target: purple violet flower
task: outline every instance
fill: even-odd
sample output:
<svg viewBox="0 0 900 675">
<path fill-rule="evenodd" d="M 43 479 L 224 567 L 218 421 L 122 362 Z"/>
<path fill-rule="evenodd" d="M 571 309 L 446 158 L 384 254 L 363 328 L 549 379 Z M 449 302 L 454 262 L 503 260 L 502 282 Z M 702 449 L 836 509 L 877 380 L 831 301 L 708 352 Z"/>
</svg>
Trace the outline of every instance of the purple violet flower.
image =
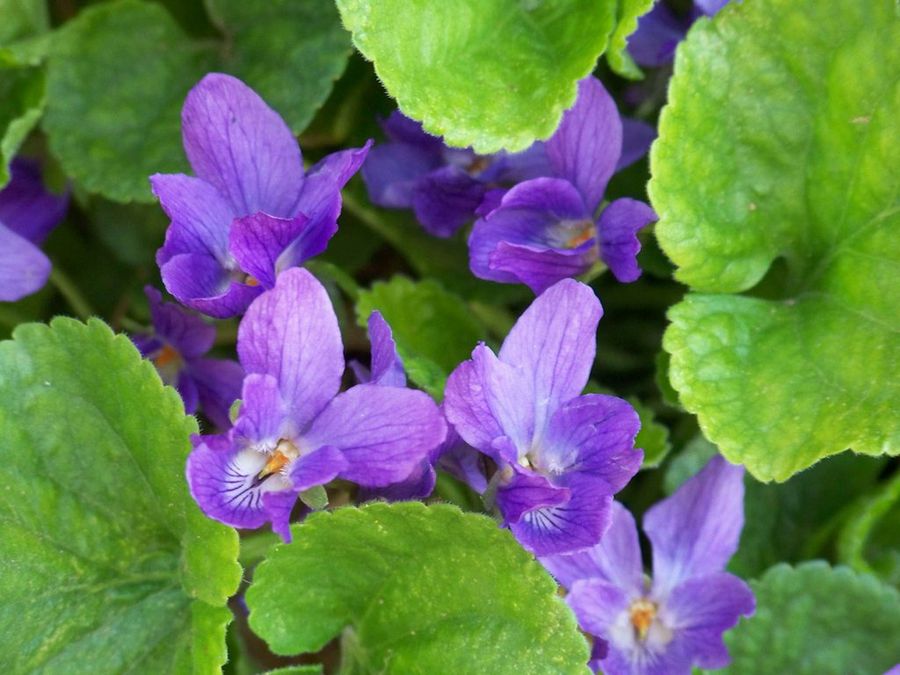
<svg viewBox="0 0 900 675">
<path fill-rule="evenodd" d="M 647 14 L 640 17 L 636 31 L 628 38 L 627 45 L 628 52 L 639 65 L 647 67 L 658 67 L 672 62 L 678 44 L 683 40 L 694 21 L 701 16 L 713 16 L 727 4 L 730 0 L 695 0 L 693 10 L 684 15 L 677 14 L 662 0 L 658 0 Z"/>
<path fill-rule="evenodd" d="M 68 205 L 69 194 L 55 195 L 44 189 L 38 162 L 20 157 L 12 161 L 10 167 L 11 177 L 9 182 L 0 192 L 0 301 L 15 301 L 41 290 L 49 277 L 52 263 L 39 247 L 53 229 L 64 218 Z"/>
<path fill-rule="evenodd" d="M 526 283 L 537 295 L 559 280 L 586 272 L 598 259 L 602 259 L 620 282 L 636 281 L 641 272 L 636 259 L 641 246 L 636 233 L 657 218 L 648 204 L 628 198 L 618 199 L 607 205 L 596 220 L 594 215 L 601 203 L 606 186 L 622 156 L 622 123 L 613 101 L 598 79 L 588 77 L 580 82 L 577 102 L 564 116 L 558 129 L 546 144 L 546 151 L 556 177 L 543 177 L 522 182 L 504 194 L 497 208 L 476 221 L 469 239 L 470 266 L 475 276 L 504 283 Z"/>
<path fill-rule="evenodd" d="M 603 309 L 590 287 L 568 278 L 554 285 L 537 298 L 519 318 L 497 354 L 481 343 L 447 380 L 444 405 L 447 418 L 464 441 L 488 456 L 498 465 L 487 494 L 496 489 L 495 500 L 505 523 L 524 547 L 539 555 L 569 552 L 596 545 L 609 523 L 612 495 L 622 488 L 640 468 L 644 452 L 633 447 L 640 424 L 637 414 L 626 401 L 607 395 L 579 395 L 587 382 L 595 354 L 597 325 Z"/>
<path fill-rule="evenodd" d="M 287 125 L 255 92 L 233 76 L 215 73 L 206 75 L 188 94 L 181 114 L 184 149 L 197 178 L 180 174 L 156 174 L 150 178 L 153 191 L 172 222 L 156 258 L 166 287 L 180 302 L 213 317 L 223 318 L 241 314 L 255 297 L 274 286 L 277 274 L 322 252 L 336 231 L 341 205 L 340 190 L 363 163 L 371 143 L 360 149 L 348 149 L 327 156 L 305 173 L 299 146 Z"/>
<path fill-rule="evenodd" d="M 237 343 L 239 359 L 245 371 L 241 409 L 234 426 L 227 434 L 193 437 L 194 448 L 188 460 L 186 473 L 192 495 L 206 515 L 234 527 L 255 528 L 270 520 L 274 531 L 289 541 L 289 517 L 299 493 L 339 477 L 369 487 L 387 486 L 405 479 L 446 437 L 446 424 L 435 403 L 425 392 L 375 384 L 360 384 L 338 394 L 344 368 L 343 347 L 334 310 L 322 285 L 304 269 L 290 269 L 279 275 L 274 288 L 253 301 L 241 323 Z"/>
<path fill-rule="evenodd" d="M 718 455 L 669 497 L 647 510 L 643 527 L 653 546 L 653 578 L 651 583 L 644 575 L 637 530 L 632 515 L 617 502 L 613 504 L 612 524 L 598 545 L 579 553 L 541 558 L 541 562 L 568 591 L 567 601 L 575 613 L 583 630 L 596 637 L 592 668 L 610 675 L 690 675 L 693 666 L 708 669 L 722 668 L 731 661 L 721 636 L 744 616 L 750 616 L 756 608 L 753 593 L 744 581 L 723 570 L 737 548 L 743 523 L 743 467 L 730 465 Z"/>
<path fill-rule="evenodd" d="M 426 133 L 418 123 L 395 110 L 381 125 L 389 141 L 372 149 L 361 171 L 372 202 L 386 208 L 413 209 L 418 220 L 429 233 L 441 237 L 448 237 L 474 218 L 486 196 L 494 189 L 511 185 L 518 181 L 549 174 L 550 168 L 542 145 L 539 141 L 523 152 L 514 154 L 502 152 L 491 155 L 479 155 L 470 149 L 450 148 L 440 138 Z"/>
<path fill-rule="evenodd" d="M 212 348 L 216 334 L 215 328 L 200 317 L 173 303 L 163 302 L 161 292 L 147 285 L 145 292 L 149 303 L 154 333 L 147 335 L 136 335 L 131 338 L 143 356 L 154 363 L 164 383 L 176 388 L 183 399 L 187 414 L 194 414 L 200 406 L 208 418 L 221 430 L 230 427 L 229 412 L 230 407 L 240 395 L 244 373 L 239 364 L 231 360 L 206 358 L 205 354 Z"/>
</svg>

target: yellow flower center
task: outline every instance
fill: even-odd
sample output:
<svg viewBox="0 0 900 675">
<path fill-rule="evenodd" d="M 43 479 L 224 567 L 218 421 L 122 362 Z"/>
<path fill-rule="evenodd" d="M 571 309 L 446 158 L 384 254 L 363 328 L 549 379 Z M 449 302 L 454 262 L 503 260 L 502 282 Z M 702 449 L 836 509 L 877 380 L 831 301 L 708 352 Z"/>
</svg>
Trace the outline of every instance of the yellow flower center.
<svg viewBox="0 0 900 675">
<path fill-rule="evenodd" d="M 639 640 L 644 641 L 655 618 L 657 613 L 657 605 L 649 600 L 643 598 L 634 602 L 630 608 L 630 621 Z"/>
<path fill-rule="evenodd" d="M 259 481 L 277 472 L 281 472 L 290 461 L 299 457 L 299 449 L 290 441 L 285 439 L 281 439 L 274 450 L 271 454 L 266 464 L 256 477 Z"/>
</svg>

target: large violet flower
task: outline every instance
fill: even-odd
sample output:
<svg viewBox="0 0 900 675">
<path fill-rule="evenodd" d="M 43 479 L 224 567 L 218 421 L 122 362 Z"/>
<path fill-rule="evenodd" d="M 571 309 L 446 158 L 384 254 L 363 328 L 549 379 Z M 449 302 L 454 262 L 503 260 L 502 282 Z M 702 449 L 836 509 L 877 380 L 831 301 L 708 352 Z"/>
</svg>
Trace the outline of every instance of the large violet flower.
<svg viewBox="0 0 900 675">
<path fill-rule="evenodd" d="M 651 10 L 640 18 L 637 29 L 628 39 L 627 46 L 628 52 L 637 63 L 646 67 L 658 67 L 672 62 L 678 44 L 683 40 L 694 21 L 701 16 L 713 16 L 727 4 L 730 0 L 695 0 L 693 9 L 685 15 L 679 15 L 669 8 L 664 0 L 657 0 Z"/>
<path fill-rule="evenodd" d="M 184 401 L 186 413 L 194 414 L 200 406 L 206 415 L 218 428 L 225 429 L 230 426 L 229 408 L 240 395 L 244 372 L 239 364 L 231 360 L 209 358 L 205 356 L 214 345 L 216 329 L 200 317 L 172 303 L 163 302 L 159 291 L 147 285 L 145 289 L 149 304 L 154 333 L 145 335 L 136 335 L 132 338 L 142 355 L 153 362 L 165 383 L 176 388 Z"/>
<path fill-rule="evenodd" d="M 640 423 L 637 414 L 626 401 L 606 395 L 579 395 L 586 384 L 595 355 L 596 327 L 603 310 L 591 288 L 573 280 L 562 280 L 540 295 L 516 322 L 497 356 L 482 343 L 473 351 L 472 358 L 456 368 L 447 381 L 444 405 L 448 419 L 465 442 L 492 458 L 497 466 L 490 489 L 496 489 L 495 500 L 505 523 L 524 546 L 538 555 L 573 551 L 595 545 L 608 525 L 613 494 L 622 488 L 639 469 L 643 453 L 633 447 Z"/>
<path fill-rule="evenodd" d="M 361 171 L 372 203 L 389 208 L 412 208 L 418 220 L 429 233 L 442 237 L 448 237 L 474 218 L 484 199 L 492 190 L 511 185 L 518 181 L 548 174 L 550 170 L 542 143 L 536 143 L 523 152 L 513 154 L 501 152 L 493 155 L 478 155 L 470 149 L 451 148 L 445 145 L 441 138 L 427 134 L 420 124 L 395 111 L 381 124 L 389 142 L 373 148 Z"/>
<path fill-rule="evenodd" d="M 446 436 L 446 424 L 436 405 L 424 392 L 375 384 L 360 384 L 338 394 L 344 368 L 343 349 L 336 316 L 323 286 L 304 269 L 290 269 L 279 275 L 274 288 L 253 301 L 240 325 L 237 348 L 240 361 L 247 374 L 243 384 L 241 409 L 233 428 L 226 435 L 194 437 L 195 448 L 188 459 L 187 476 L 192 494 L 206 515 L 235 527 L 256 528 L 270 520 L 275 531 L 288 540 L 290 513 L 299 493 L 338 477 L 367 486 L 384 486 L 405 479 Z"/>
<path fill-rule="evenodd" d="M 56 195 L 47 192 L 42 181 L 40 167 L 36 162 L 23 158 L 17 158 L 12 161 L 10 182 L 0 191 L 0 301 L 16 301 L 41 289 L 49 277 L 51 269 L 51 262 L 39 247 L 53 229 L 64 217 L 68 206 L 68 194 Z"/>
<path fill-rule="evenodd" d="M 469 238 L 470 266 L 476 277 L 507 283 L 526 283 L 537 295 L 560 279 L 584 273 L 600 258 L 620 282 L 634 281 L 641 273 L 636 258 L 641 246 L 636 232 L 657 218 L 651 208 L 642 202 L 627 198 L 614 200 L 594 219 L 608 182 L 622 156 L 622 123 L 612 99 L 597 79 L 589 77 L 580 82 L 576 103 L 564 116 L 558 129 L 546 144 L 546 152 L 556 177 L 546 177 L 525 181 L 506 192 L 497 208 L 477 221 Z"/>
<path fill-rule="evenodd" d="M 693 667 L 716 669 L 728 665 L 729 657 L 721 636 L 743 616 L 751 615 L 756 607 L 751 589 L 740 579 L 723 570 L 737 548 L 743 523 L 743 470 L 716 456 L 697 474 L 671 495 L 646 512 L 643 527 L 653 546 L 653 582 L 644 578 L 638 535 L 633 517 L 623 506 L 614 502 L 611 526 L 597 546 L 578 554 L 544 557 L 541 561 L 569 592 L 567 598 L 583 629 L 596 637 L 593 665 L 608 675 L 689 675 Z"/>
<path fill-rule="evenodd" d="M 322 252 L 337 229 L 337 218 L 341 209 L 340 190 L 361 165 L 370 147 L 341 151 L 325 157 L 305 175 L 299 146 L 286 124 L 257 94 L 235 77 L 216 73 L 205 76 L 188 94 L 181 114 L 184 149 L 197 177 L 158 174 L 151 177 L 152 188 L 172 222 L 157 256 L 164 284 L 179 301 L 210 316 L 221 318 L 240 314 L 263 290 L 273 288 L 277 274 Z"/>
</svg>

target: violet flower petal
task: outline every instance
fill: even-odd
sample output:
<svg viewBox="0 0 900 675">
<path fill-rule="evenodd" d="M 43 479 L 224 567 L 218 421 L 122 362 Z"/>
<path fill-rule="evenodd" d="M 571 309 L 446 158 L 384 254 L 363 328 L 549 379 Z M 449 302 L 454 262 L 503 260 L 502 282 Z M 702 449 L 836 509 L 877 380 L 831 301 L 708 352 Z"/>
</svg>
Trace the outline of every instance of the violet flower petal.
<svg viewBox="0 0 900 675">
<path fill-rule="evenodd" d="M 595 243 L 593 239 L 573 250 L 548 250 L 501 241 L 490 255 L 489 264 L 492 270 L 513 275 L 538 295 L 560 280 L 577 276 L 589 270 L 596 258 Z"/>
<path fill-rule="evenodd" d="M 344 367 L 343 348 L 336 316 L 324 287 L 306 269 L 292 268 L 279 275 L 273 290 L 266 292 L 251 304 L 239 328 L 237 347 L 240 361 L 246 372 L 268 374 L 276 379 L 292 420 L 300 430 L 315 418 L 338 392 Z"/>
<path fill-rule="evenodd" d="M 664 594 L 687 578 L 720 572 L 737 549 L 743 524 L 744 471 L 742 467 L 729 464 L 720 456 L 716 456 L 696 475 L 691 478 L 672 495 L 650 508 L 644 518 L 644 530 L 653 544 L 653 568 L 654 588 L 658 594 Z"/>
<path fill-rule="evenodd" d="M 237 78 L 219 73 L 207 74 L 188 94 L 182 112 L 182 128 L 185 151 L 196 175 L 214 186 L 230 203 L 235 214 L 246 215 L 261 211 L 280 217 L 290 217 L 304 178 L 301 154 L 294 136 L 281 117 L 264 102 L 255 92 Z"/>
<path fill-rule="evenodd" d="M 652 143 L 657 136 L 657 131 L 654 126 L 640 120 L 622 117 L 622 151 L 615 170 L 618 172 L 636 162 L 646 155 Z"/>
<path fill-rule="evenodd" d="M 424 392 L 401 388 L 361 383 L 337 395 L 315 419 L 302 438 L 313 447 L 331 445 L 339 449 L 347 459 L 348 465 L 340 477 L 367 486 L 380 487 L 404 480 L 423 461 L 427 460 L 430 451 L 444 440 L 447 426 L 434 401 Z"/>
<path fill-rule="evenodd" d="M 13 159 L 10 165 L 10 180 L 0 191 L 0 223 L 33 244 L 40 245 L 65 216 L 69 201 L 69 191 L 59 195 L 49 192 L 44 186 L 40 165 L 37 161 L 20 156 Z"/>
<path fill-rule="evenodd" d="M 176 255 L 160 266 L 161 275 L 167 290 L 183 304 L 214 318 L 228 318 L 242 313 L 264 289 L 259 286 L 252 286 L 234 281 L 228 272 L 213 258 L 205 254 L 196 254 L 187 253 Z"/>
<path fill-rule="evenodd" d="M 577 99 L 573 107 L 564 114 L 557 130 L 546 143 L 547 155 L 557 175 L 570 181 L 579 190 L 590 213 L 594 212 L 601 202 L 606 186 L 618 163 L 622 147 L 622 125 L 614 102 L 598 79 L 589 76 L 579 82 Z"/>
<path fill-rule="evenodd" d="M 237 362 L 223 359 L 201 358 L 189 362 L 186 367 L 186 371 L 196 384 L 201 409 L 207 418 L 219 429 L 226 429 L 231 426 L 229 415 L 230 409 L 235 400 L 240 397 L 244 375 L 244 371 Z"/>
<path fill-rule="evenodd" d="M 637 255 L 642 247 L 636 233 L 644 227 L 658 219 L 656 213 L 645 203 L 627 198 L 622 198 L 614 201 L 605 208 L 600 216 L 597 224 L 599 236 L 600 256 L 610 269 L 618 281 L 625 283 L 635 281 L 642 273 L 637 261 Z"/>
<path fill-rule="evenodd" d="M 418 181 L 412 193 L 412 206 L 417 219 L 428 232 L 439 237 L 450 237 L 464 224 L 473 219 L 476 210 L 481 204 L 486 191 L 485 185 L 456 166 L 446 166 L 430 172 Z"/>
<path fill-rule="evenodd" d="M 406 377 L 403 362 L 398 352 L 390 326 L 378 310 L 371 312 L 368 321 L 368 332 L 371 345 L 371 374 L 370 378 L 372 382 L 383 386 L 406 387 Z"/>
<path fill-rule="evenodd" d="M 309 229 L 310 221 L 305 215 L 301 214 L 291 218 L 279 218 L 261 212 L 235 219 L 229 234 L 229 251 L 238 263 L 241 269 L 261 283 L 264 288 L 270 289 L 275 286 L 279 256 Z M 329 239 L 336 229 L 336 223 L 334 229 L 328 236 Z"/>
<path fill-rule="evenodd" d="M 268 374 L 250 373 L 245 376 L 241 393 L 242 402 L 239 415 L 234 425 L 232 435 L 234 439 L 245 441 L 249 444 L 261 444 L 273 449 L 282 437 L 296 435 L 298 430 L 290 425 L 287 407 L 282 397 L 277 379 Z"/>
<path fill-rule="evenodd" d="M 387 486 L 376 488 L 360 487 L 358 497 L 360 501 L 369 501 L 377 499 L 382 499 L 390 502 L 422 500 L 430 496 L 434 489 L 436 481 L 436 473 L 429 460 L 419 464 L 410 475 L 401 481 Z"/>
<path fill-rule="evenodd" d="M 672 62 L 677 44 L 684 38 L 691 23 L 691 19 L 683 19 L 675 15 L 664 2 L 657 0 L 649 12 L 639 18 L 637 30 L 627 39 L 627 51 L 639 65 L 647 67 L 656 67 Z"/>
<path fill-rule="evenodd" d="M 440 160 L 437 155 L 423 150 L 417 146 L 401 143 L 389 143 L 372 148 L 361 171 L 370 199 L 374 204 L 388 208 L 411 208 L 414 191 L 419 180 L 439 166 Z"/>
<path fill-rule="evenodd" d="M 496 502 L 507 525 L 518 523 L 526 512 L 542 507 L 553 507 L 563 505 L 571 499 L 571 492 L 567 489 L 553 485 L 546 477 L 537 473 L 518 468 L 514 465 L 510 467 L 514 472 L 512 477 L 508 483 L 502 483 L 496 492 Z"/>
<path fill-rule="evenodd" d="M 215 327 L 198 316 L 173 303 L 163 302 L 161 292 L 149 285 L 144 288 L 149 305 L 153 326 L 156 334 L 177 350 L 180 356 L 187 360 L 193 359 L 206 353 L 212 348 L 216 335 Z"/>
<path fill-rule="evenodd" d="M 41 289 L 49 277 L 51 269 L 51 262 L 37 246 L 0 223 L 0 301 L 16 301 Z"/>
<path fill-rule="evenodd" d="M 699 9 L 708 16 L 714 16 L 730 2 L 730 0 L 694 0 L 694 6 Z"/>
</svg>

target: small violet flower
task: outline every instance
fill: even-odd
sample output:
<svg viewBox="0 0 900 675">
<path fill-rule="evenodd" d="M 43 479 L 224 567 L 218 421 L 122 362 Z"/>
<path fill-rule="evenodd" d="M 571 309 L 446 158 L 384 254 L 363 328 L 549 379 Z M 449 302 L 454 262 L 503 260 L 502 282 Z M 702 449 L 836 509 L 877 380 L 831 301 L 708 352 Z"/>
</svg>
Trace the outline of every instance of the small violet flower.
<svg viewBox="0 0 900 675">
<path fill-rule="evenodd" d="M 376 384 L 360 384 L 338 394 L 344 368 L 343 348 L 336 317 L 324 287 L 306 270 L 294 268 L 279 274 L 274 288 L 253 301 L 241 323 L 237 343 L 238 356 L 245 371 L 241 408 L 235 424 L 227 434 L 195 437 L 186 473 L 192 495 L 206 515 L 234 527 L 256 528 L 268 521 L 285 540 L 290 540 L 289 517 L 299 493 L 339 477 L 369 487 L 387 486 L 405 479 L 444 440 L 447 426 L 435 402 L 422 391 Z"/>
<path fill-rule="evenodd" d="M 441 138 L 426 133 L 420 124 L 395 110 L 381 125 L 389 141 L 372 149 L 361 171 L 372 203 L 389 208 L 412 208 L 418 220 L 429 233 L 441 237 L 449 237 L 463 225 L 473 219 L 488 194 L 498 187 L 511 185 L 518 181 L 547 174 L 550 169 L 540 141 L 523 152 L 514 154 L 502 152 L 491 155 L 479 155 L 470 149 L 452 148 L 445 145 Z"/>
<path fill-rule="evenodd" d="M 567 598 L 583 629 L 596 638 L 591 666 L 609 675 L 689 675 L 694 667 L 713 669 L 725 667 L 731 661 L 721 636 L 744 616 L 750 616 L 756 608 L 753 593 L 744 581 L 723 570 L 737 548 L 743 523 L 743 469 L 716 457 L 668 498 L 648 510 L 644 518 L 644 529 L 652 544 L 653 582 L 644 576 L 637 530 L 632 515 L 616 501 L 613 506 L 612 524 L 598 545 L 581 553 L 541 558 L 543 564 L 569 592 Z"/>
<path fill-rule="evenodd" d="M 172 303 L 164 303 L 159 291 L 147 285 L 145 292 L 149 303 L 154 333 L 146 335 L 136 335 L 132 338 L 142 355 L 153 362 L 165 383 L 176 388 L 183 399 L 187 414 L 194 414 L 200 407 L 212 423 L 223 430 L 230 426 L 229 408 L 240 395 L 244 373 L 239 364 L 231 360 L 206 358 L 205 354 L 212 348 L 216 334 L 215 328 L 200 317 Z"/>
<path fill-rule="evenodd" d="M 497 466 L 487 494 L 496 489 L 494 498 L 505 523 L 524 547 L 539 555 L 569 552 L 596 545 L 609 524 L 612 495 L 621 489 L 639 469 L 644 454 L 633 446 L 640 425 L 638 416 L 628 403 L 611 395 L 580 395 L 588 380 L 596 349 L 596 328 L 603 309 L 590 287 L 568 278 L 557 283 L 538 297 L 516 322 L 496 356 L 484 343 L 448 377 L 444 405 L 447 418 L 465 442 L 491 458 Z"/>
<path fill-rule="evenodd" d="M 627 198 L 618 199 L 607 205 L 596 220 L 595 213 L 600 206 L 607 183 L 619 164 L 622 153 L 623 126 L 613 101 L 597 78 L 589 77 L 580 82 L 576 104 L 565 113 L 558 129 L 546 143 L 546 152 L 555 175 L 522 182 L 504 194 L 498 206 L 475 223 L 469 239 L 470 267 L 477 277 L 505 283 L 526 283 L 537 295 L 559 280 L 586 272 L 598 259 L 604 262 L 620 282 L 634 281 L 641 274 L 636 258 L 641 246 L 636 232 L 657 218 L 652 209 L 642 202 Z"/>
<path fill-rule="evenodd" d="M 628 38 L 627 45 L 628 52 L 639 65 L 647 67 L 658 67 L 672 62 L 678 44 L 683 40 L 694 21 L 701 16 L 715 16 L 730 0 L 695 0 L 691 11 L 683 15 L 677 14 L 669 8 L 664 0 L 657 0 L 651 10 L 640 18 L 635 32 Z"/>
<path fill-rule="evenodd" d="M 341 205 L 340 190 L 363 162 L 370 146 L 330 154 L 305 173 L 298 144 L 287 125 L 256 93 L 235 77 L 215 73 L 207 75 L 188 93 L 182 112 L 183 146 L 197 178 L 180 174 L 156 174 L 150 178 L 153 191 L 171 220 L 164 244 L 156 255 L 166 289 L 183 304 L 220 319 L 242 313 L 254 298 L 274 286 L 277 274 L 322 252 L 336 231 Z"/>
<path fill-rule="evenodd" d="M 39 247 L 53 229 L 64 218 L 68 205 L 68 194 L 54 195 L 44 188 L 39 165 L 32 160 L 19 157 L 13 160 L 10 165 L 11 175 L 10 181 L 0 192 L 0 301 L 16 301 L 41 289 L 49 277 L 51 269 L 51 262 Z"/>
</svg>

